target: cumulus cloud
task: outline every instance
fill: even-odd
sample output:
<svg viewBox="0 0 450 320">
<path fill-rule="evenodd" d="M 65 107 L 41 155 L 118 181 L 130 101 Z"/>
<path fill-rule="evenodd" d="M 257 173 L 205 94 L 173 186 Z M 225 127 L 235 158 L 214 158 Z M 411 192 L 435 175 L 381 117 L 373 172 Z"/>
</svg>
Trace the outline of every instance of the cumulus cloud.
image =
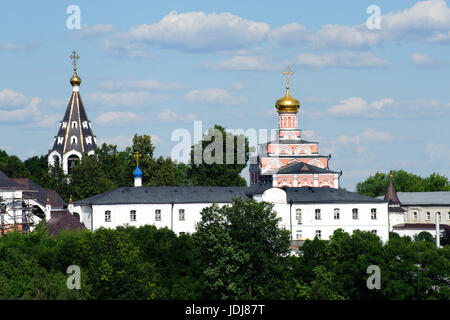
<svg viewBox="0 0 450 320">
<path fill-rule="evenodd" d="M 41 101 L 41 98 L 35 97 L 30 99 L 30 102 L 21 108 L 12 109 L 4 110 L 0 109 L 0 122 L 18 122 L 37 121 L 41 119 L 41 113 L 38 107 Z"/>
<path fill-rule="evenodd" d="M 386 143 L 394 140 L 394 137 L 390 134 L 386 132 L 378 131 L 374 129 L 369 128 L 365 130 L 359 135 L 360 141 L 363 144 L 373 144 Z"/>
<path fill-rule="evenodd" d="M 339 117 L 362 117 L 371 118 L 380 117 L 381 115 L 380 111 L 387 106 L 393 104 L 394 100 L 390 98 L 386 98 L 376 101 L 371 104 L 368 104 L 367 101 L 359 97 L 352 97 L 347 99 L 341 100 L 338 104 L 331 107 L 327 110 L 328 114 Z"/>
<path fill-rule="evenodd" d="M 219 88 L 210 88 L 212 89 L 200 90 L 193 90 L 189 92 L 185 95 L 185 100 L 190 103 L 195 104 L 203 104 L 226 105 L 233 105 L 242 104 L 247 102 L 247 98 L 240 96 L 235 96 L 228 92 L 227 90 Z"/>
<path fill-rule="evenodd" d="M 247 20 L 228 12 L 222 13 L 189 12 L 181 13 L 172 11 L 161 19 L 159 22 L 151 24 L 143 24 L 133 28 L 129 32 L 111 36 L 105 43 L 106 49 L 122 49 L 126 51 L 134 51 L 142 49 L 142 44 L 165 48 L 174 49 L 191 52 L 202 52 L 228 50 L 243 48 L 259 43 L 266 38 L 271 27 L 266 23 Z M 133 46 L 138 44 L 138 48 Z"/>
<path fill-rule="evenodd" d="M 351 68 L 378 67 L 382 67 L 387 65 L 387 61 L 377 57 L 369 52 L 353 52 L 346 51 L 342 52 L 328 53 L 323 55 L 307 54 L 307 53 L 298 55 L 294 59 L 294 64 L 299 67 L 316 68 L 330 68 L 334 67 Z"/>
<path fill-rule="evenodd" d="M 31 100 L 21 93 L 15 91 L 11 89 L 5 88 L 7 89 L 0 90 L 0 109 L 5 109 L 22 105 L 26 104 L 30 102 L 30 101 Z"/>
<path fill-rule="evenodd" d="M 346 49 L 355 49 L 368 48 L 382 43 L 387 40 L 402 41 L 416 41 L 428 43 L 450 43 L 450 9 L 447 5 L 445 0 L 428 0 L 426 1 L 418 1 L 413 6 L 402 11 L 391 12 L 381 16 L 381 30 L 369 30 L 365 23 L 351 26 L 332 24 L 325 25 L 316 31 L 307 29 L 306 27 L 296 22 L 287 24 L 273 30 L 270 35 L 270 39 L 283 45 L 301 45 L 315 49 L 335 48 Z"/>
</svg>

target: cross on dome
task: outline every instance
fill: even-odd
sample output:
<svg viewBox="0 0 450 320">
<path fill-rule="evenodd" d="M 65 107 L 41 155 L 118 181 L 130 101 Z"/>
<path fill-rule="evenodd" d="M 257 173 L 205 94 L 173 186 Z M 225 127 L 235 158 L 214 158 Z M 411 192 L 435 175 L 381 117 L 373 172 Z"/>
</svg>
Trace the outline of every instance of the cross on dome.
<svg viewBox="0 0 450 320">
<path fill-rule="evenodd" d="M 295 73 L 289 68 L 291 67 L 287 66 L 285 71 L 282 72 L 283 75 L 286 76 L 286 87 L 289 88 L 289 76 L 291 76 Z"/>
<path fill-rule="evenodd" d="M 77 64 L 77 59 L 78 61 L 80 57 L 78 55 L 74 49 L 73 51 L 69 58 L 72 60 L 73 60 L 74 70 L 78 69 L 76 68 Z"/>
</svg>

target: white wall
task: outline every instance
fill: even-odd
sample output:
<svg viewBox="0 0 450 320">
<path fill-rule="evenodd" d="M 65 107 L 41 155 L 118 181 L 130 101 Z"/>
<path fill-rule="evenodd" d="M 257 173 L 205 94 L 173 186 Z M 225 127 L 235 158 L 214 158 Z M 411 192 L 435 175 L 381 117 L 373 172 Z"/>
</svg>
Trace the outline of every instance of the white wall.
<svg viewBox="0 0 450 320">
<path fill-rule="evenodd" d="M 280 189 L 269 189 L 270 191 L 257 199 L 274 202 L 274 209 L 280 218 L 279 227 L 292 231 L 292 237 L 295 241 L 297 229 L 302 231 L 302 239 L 314 239 L 316 230 L 321 230 L 321 239 L 328 239 L 336 229 L 341 228 L 345 231 L 351 233 L 357 229 L 367 231 L 375 230 L 383 242 L 387 241 L 389 232 L 387 203 L 375 203 L 371 204 L 363 203 L 341 204 L 343 203 L 327 204 L 292 204 L 292 211 L 289 204 L 285 200 L 285 192 Z M 193 204 L 174 204 L 172 213 L 172 204 L 98 205 L 93 206 L 92 223 L 91 227 L 91 214 L 89 206 L 75 207 L 74 212 L 78 212 L 87 228 L 95 230 L 101 227 L 114 228 L 127 225 L 136 227 L 148 224 L 154 225 L 159 228 L 166 227 L 172 230 L 177 234 L 183 233 L 194 233 L 196 224 L 201 220 L 201 209 L 211 205 L 210 203 L 197 203 Z M 302 209 L 302 224 L 297 224 L 296 213 L 297 208 Z M 179 209 L 185 209 L 185 221 L 179 221 Z M 352 219 L 352 208 L 358 208 L 359 219 Z M 340 208 L 340 219 L 334 220 L 334 208 Z M 161 209 L 161 221 L 155 221 L 155 213 L 157 209 Z M 111 210 L 111 222 L 105 222 L 105 214 L 107 210 Z M 377 209 L 377 219 L 371 220 L 371 208 Z M 321 220 L 315 220 L 315 209 L 321 209 Z M 130 210 L 136 210 L 136 221 L 130 221 Z"/>
</svg>

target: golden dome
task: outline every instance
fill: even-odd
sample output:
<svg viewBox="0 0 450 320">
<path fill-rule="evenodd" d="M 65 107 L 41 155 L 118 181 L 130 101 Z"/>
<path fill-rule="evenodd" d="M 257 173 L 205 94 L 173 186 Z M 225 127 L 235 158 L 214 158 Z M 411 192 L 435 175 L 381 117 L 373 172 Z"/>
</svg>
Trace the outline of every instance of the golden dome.
<svg viewBox="0 0 450 320">
<path fill-rule="evenodd" d="M 74 73 L 71 79 L 70 80 L 71 85 L 74 86 L 80 86 L 81 82 L 81 78 L 79 78 L 76 72 L 76 67 L 74 70 Z"/>
<path fill-rule="evenodd" d="M 297 113 L 300 106 L 299 100 L 289 95 L 289 86 L 287 86 L 286 89 L 286 95 L 276 101 L 276 105 L 277 110 L 279 113 L 284 112 L 293 112 Z"/>
</svg>

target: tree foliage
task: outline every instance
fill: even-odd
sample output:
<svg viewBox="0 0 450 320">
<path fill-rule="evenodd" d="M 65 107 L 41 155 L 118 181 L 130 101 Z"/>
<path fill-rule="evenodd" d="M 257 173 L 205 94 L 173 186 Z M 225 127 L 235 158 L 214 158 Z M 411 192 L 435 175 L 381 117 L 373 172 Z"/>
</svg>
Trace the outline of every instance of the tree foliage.
<svg viewBox="0 0 450 320">
<path fill-rule="evenodd" d="M 450 191 L 450 182 L 447 177 L 434 173 L 427 177 L 423 178 L 417 175 L 401 170 L 392 171 L 392 182 L 397 192 L 417 192 L 446 191 Z M 369 196 L 376 197 L 385 195 L 390 180 L 389 173 L 385 173 L 377 172 L 375 175 L 371 176 L 364 181 L 360 182 L 356 185 L 356 192 Z"/>
</svg>

